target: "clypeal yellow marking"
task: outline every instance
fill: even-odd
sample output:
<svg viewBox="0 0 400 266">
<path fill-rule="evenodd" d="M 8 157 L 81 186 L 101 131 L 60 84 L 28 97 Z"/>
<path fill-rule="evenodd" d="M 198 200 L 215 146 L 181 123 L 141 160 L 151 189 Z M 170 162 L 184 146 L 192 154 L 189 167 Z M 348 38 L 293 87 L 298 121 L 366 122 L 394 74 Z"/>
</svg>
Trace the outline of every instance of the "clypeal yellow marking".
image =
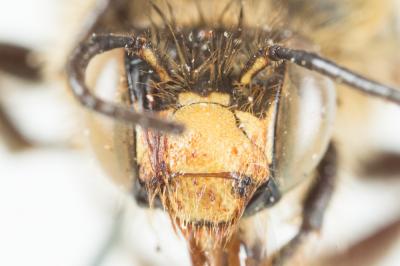
<svg viewBox="0 0 400 266">
<path fill-rule="evenodd" d="M 269 62 L 266 57 L 258 57 L 247 71 L 241 76 L 240 81 L 241 84 L 246 85 L 250 84 L 251 81 L 254 76 L 260 71 L 266 67 L 269 63 Z"/>
<path fill-rule="evenodd" d="M 220 104 L 224 106 L 229 106 L 230 100 L 230 96 L 227 94 L 220 93 L 216 92 L 214 92 L 209 95 L 205 97 L 204 97 L 192 92 L 187 92 L 179 94 L 179 104 L 183 106 L 188 105 L 195 103 L 201 103 L 199 102 L 208 103 L 215 103 Z"/>
<path fill-rule="evenodd" d="M 261 148 L 262 144 L 258 146 L 237 127 L 235 115 L 226 107 L 219 105 L 204 102 L 185 106 L 177 110 L 174 115 L 175 120 L 186 125 L 187 130 L 181 136 L 172 136 L 168 138 L 168 151 L 166 162 L 171 173 L 178 173 L 172 179 L 169 189 L 169 209 L 179 220 L 188 222 L 205 221 L 215 224 L 224 223 L 230 224 L 240 217 L 245 205 L 258 185 L 264 183 L 269 177 L 269 169 L 267 159 Z M 246 176 L 250 176 L 253 185 L 248 188 L 248 195 L 241 197 L 232 192 L 236 181 L 242 180 Z M 259 119 L 255 118 L 246 120 L 250 123 Z M 259 137 L 256 133 L 250 137 Z"/>
</svg>

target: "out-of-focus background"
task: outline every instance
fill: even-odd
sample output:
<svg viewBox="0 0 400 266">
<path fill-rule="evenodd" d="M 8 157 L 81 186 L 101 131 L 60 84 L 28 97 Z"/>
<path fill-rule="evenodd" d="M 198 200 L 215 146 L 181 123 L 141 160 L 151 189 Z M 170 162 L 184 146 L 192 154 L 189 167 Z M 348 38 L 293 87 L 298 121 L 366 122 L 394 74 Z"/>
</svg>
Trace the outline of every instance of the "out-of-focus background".
<svg viewBox="0 0 400 266">
<path fill-rule="evenodd" d="M 90 149 L 78 139 L 90 133 L 78 118 L 82 115 L 65 92 L 65 87 L 56 80 L 34 85 L 18 81 L 8 76 L 0 76 L 0 99 L 22 130 L 35 140 L 64 143 L 71 143 L 79 148 L 54 147 L 33 149 L 17 153 L 10 153 L 0 140 L 0 265 L 18 266 L 23 265 L 52 265 L 79 266 L 94 265 L 101 257 L 104 244 L 112 233 L 112 227 L 116 220 L 121 222 L 119 238 L 115 241 L 111 251 L 104 261 L 104 265 L 190 265 L 184 241 L 174 234 L 167 217 L 160 211 L 147 212 L 136 207 L 131 198 L 114 185 L 102 171 Z M 353 243 L 393 221 L 400 219 L 400 173 L 395 177 L 382 179 L 378 178 L 362 179 L 355 177 L 353 173 L 343 168 L 336 193 L 327 214 L 319 248 L 328 253 L 344 250 Z M 42 52 L 55 50 L 56 40 L 67 34 L 65 11 L 71 9 L 69 1 L 39 0 L 2 0 L 0 11 L 0 42 L 18 43 Z M 377 101 L 372 104 L 371 119 L 366 122 L 364 132 L 372 146 L 381 147 L 400 152 L 400 107 Z M 375 265 L 400 265 L 400 234 L 398 240 Z M 272 219 L 269 224 L 275 231 L 273 235 L 278 236 L 281 229 L 277 220 Z M 262 223 L 254 223 L 261 227 Z"/>
</svg>

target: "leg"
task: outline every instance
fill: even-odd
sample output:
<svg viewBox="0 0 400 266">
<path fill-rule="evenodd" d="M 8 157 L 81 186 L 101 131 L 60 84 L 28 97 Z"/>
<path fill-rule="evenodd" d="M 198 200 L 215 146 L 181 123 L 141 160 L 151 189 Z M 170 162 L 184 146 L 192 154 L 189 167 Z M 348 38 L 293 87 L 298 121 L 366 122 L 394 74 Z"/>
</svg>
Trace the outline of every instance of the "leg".
<svg viewBox="0 0 400 266">
<path fill-rule="evenodd" d="M 33 145 L 14 125 L 11 120 L 6 113 L 0 104 L 0 128 L 1 136 L 4 140 L 5 143 L 7 147 L 10 151 L 19 151 L 24 149 L 31 148 Z"/>
<path fill-rule="evenodd" d="M 41 69 L 39 64 L 33 62 L 32 57 L 33 52 L 27 48 L 10 44 L 0 43 L 0 71 L 2 71 L 13 75 L 19 78 L 24 79 L 30 81 L 39 81 L 41 77 Z"/>
<path fill-rule="evenodd" d="M 39 81 L 41 77 L 40 70 L 40 66 L 31 62 L 30 58 L 33 53 L 33 51 L 23 47 L 7 44 L 0 43 L 0 71 L 13 75 L 19 78 L 34 82 Z M 2 137 L 5 141 L 5 143 L 11 151 L 18 151 L 23 149 L 32 147 L 33 145 L 18 129 L 12 122 L 6 111 L 0 103 L 0 130 Z"/>
<path fill-rule="evenodd" d="M 273 259 L 272 264 L 275 265 L 282 265 L 293 256 L 310 233 L 321 230 L 325 211 L 333 193 L 335 184 L 337 165 L 337 154 L 336 149 L 333 143 L 331 143 L 323 159 L 320 163 L 317 169 L 318 174 L 316 182 L 310 190 L 306 198 L 304 203 L 302 224 L 298 233 L 290 242 L 283 247 Z"/>
<path fill-rule="evenodd" d="M 358 167 L 358 175 L 367 178 L 375 177 L 384 178 L 398 178 L 400 171 L 400 154 L 388 151 L 377 151 L 376 155 L 369 157 L 371 158 L 362 159 Z"/>
<path fill-rule="evenodd" d="M 377 265 L 386 257 L 389 250 L 394 250 L 394 248 L 398 242 L 398 238 L 400 234 L 400 220 L 397 220 L 384 226 L 384 227 L 356 243 L 346 250 L 331 255 L 321 259 L 316 265 L 334 266 L 335 265 Z"/>
<path fill-rule="evenodd" d="M 100 266 L 104 264 L 104 262 L 116 244 L 119 242 L 123 225 L 124 215 L 125 211 L 124 208 L 119 208 L 121 209 L 117 210 L 113 219 L 110 232 L 105 242 L 100 250 L 93 260 L 93 262 L 89 265 L 94 266 Z"/>
</svg>

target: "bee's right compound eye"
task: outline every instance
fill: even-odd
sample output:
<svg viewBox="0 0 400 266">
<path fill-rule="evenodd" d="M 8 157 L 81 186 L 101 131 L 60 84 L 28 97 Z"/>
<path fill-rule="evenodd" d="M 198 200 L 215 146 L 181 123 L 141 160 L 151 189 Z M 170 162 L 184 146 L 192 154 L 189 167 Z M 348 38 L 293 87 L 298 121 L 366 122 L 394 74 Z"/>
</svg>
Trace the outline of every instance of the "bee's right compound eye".
<svg viewBox="0 0 400 266">
<path fill-rule="evenodd" d="M 303 69 L 298 66 L 289 64 L 281 94 L 275 135 L 274 166 L 274 176 L 282 193 L 292 188 L 301 181 L 310 176 L 321 159 L 327 148 L 331 138 L 336 108 L 336 98 L 335 89 L 332 81 L 322 75 Z"/>
</svg>

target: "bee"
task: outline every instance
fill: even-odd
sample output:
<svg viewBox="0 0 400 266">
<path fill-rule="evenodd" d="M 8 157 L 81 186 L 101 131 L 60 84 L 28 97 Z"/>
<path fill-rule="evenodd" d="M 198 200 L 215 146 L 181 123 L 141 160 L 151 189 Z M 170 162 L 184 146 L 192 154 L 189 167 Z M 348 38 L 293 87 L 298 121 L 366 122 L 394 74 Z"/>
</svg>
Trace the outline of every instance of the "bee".
<svg viewBox="0 0 400 266">
<path fill-rule="evenodd" d="M 169 215 L 173 227 L 187 240 L 193 265 L 240 265 L 240 248 L 244 248 L 248 260 L 255 265 L 278 265 L 290 262 L 310 234 L 321 229 L 325 210 L 334 191 L 338 161 L 337 149 L 333 136 L 337 100 L 334 82 L 352 87 L 366 94 L 399 104 L 400 93 L 398 89 L 373 81 L 327 59 L 323 55 L 342 61 L 350 54 L 365 54 L 364 43 L 371 40 L 382 25 L 390 9 L 389 0 L 375 9 L 374 1 L 311 1 L 306 3 L 296 0 L 278 1 L 161 1 L 106 0 L 97 1 L 78 34 L 76 44 L 67 60 L 66 74 L 69 88 L 80 104 L 93 111 L 87 122 L 96 134 L 92 138 L 93 147 L 106 170 L 115 181 L 131 191 L 136 202 L 146 208 L 162 208 Z M 301 191 L 303 204 L 302 221 L 297 234 L 274 254 L 258 252 L 258 242 L 250 243 L 240 225 L 253 216 L 274 206 L 294 191 Z M 96 84 L 104 68 L 112 60 L 117 63 L 118 81 L 112 98 L 98 98 Z M 112 127 L 103 127 L 103 117 L 95 113 L 111 117 Z M 346 28 L 362 27 L 356 36 Z M 110 148 L 104 151 L 105 143 Z"/>
</svg>

